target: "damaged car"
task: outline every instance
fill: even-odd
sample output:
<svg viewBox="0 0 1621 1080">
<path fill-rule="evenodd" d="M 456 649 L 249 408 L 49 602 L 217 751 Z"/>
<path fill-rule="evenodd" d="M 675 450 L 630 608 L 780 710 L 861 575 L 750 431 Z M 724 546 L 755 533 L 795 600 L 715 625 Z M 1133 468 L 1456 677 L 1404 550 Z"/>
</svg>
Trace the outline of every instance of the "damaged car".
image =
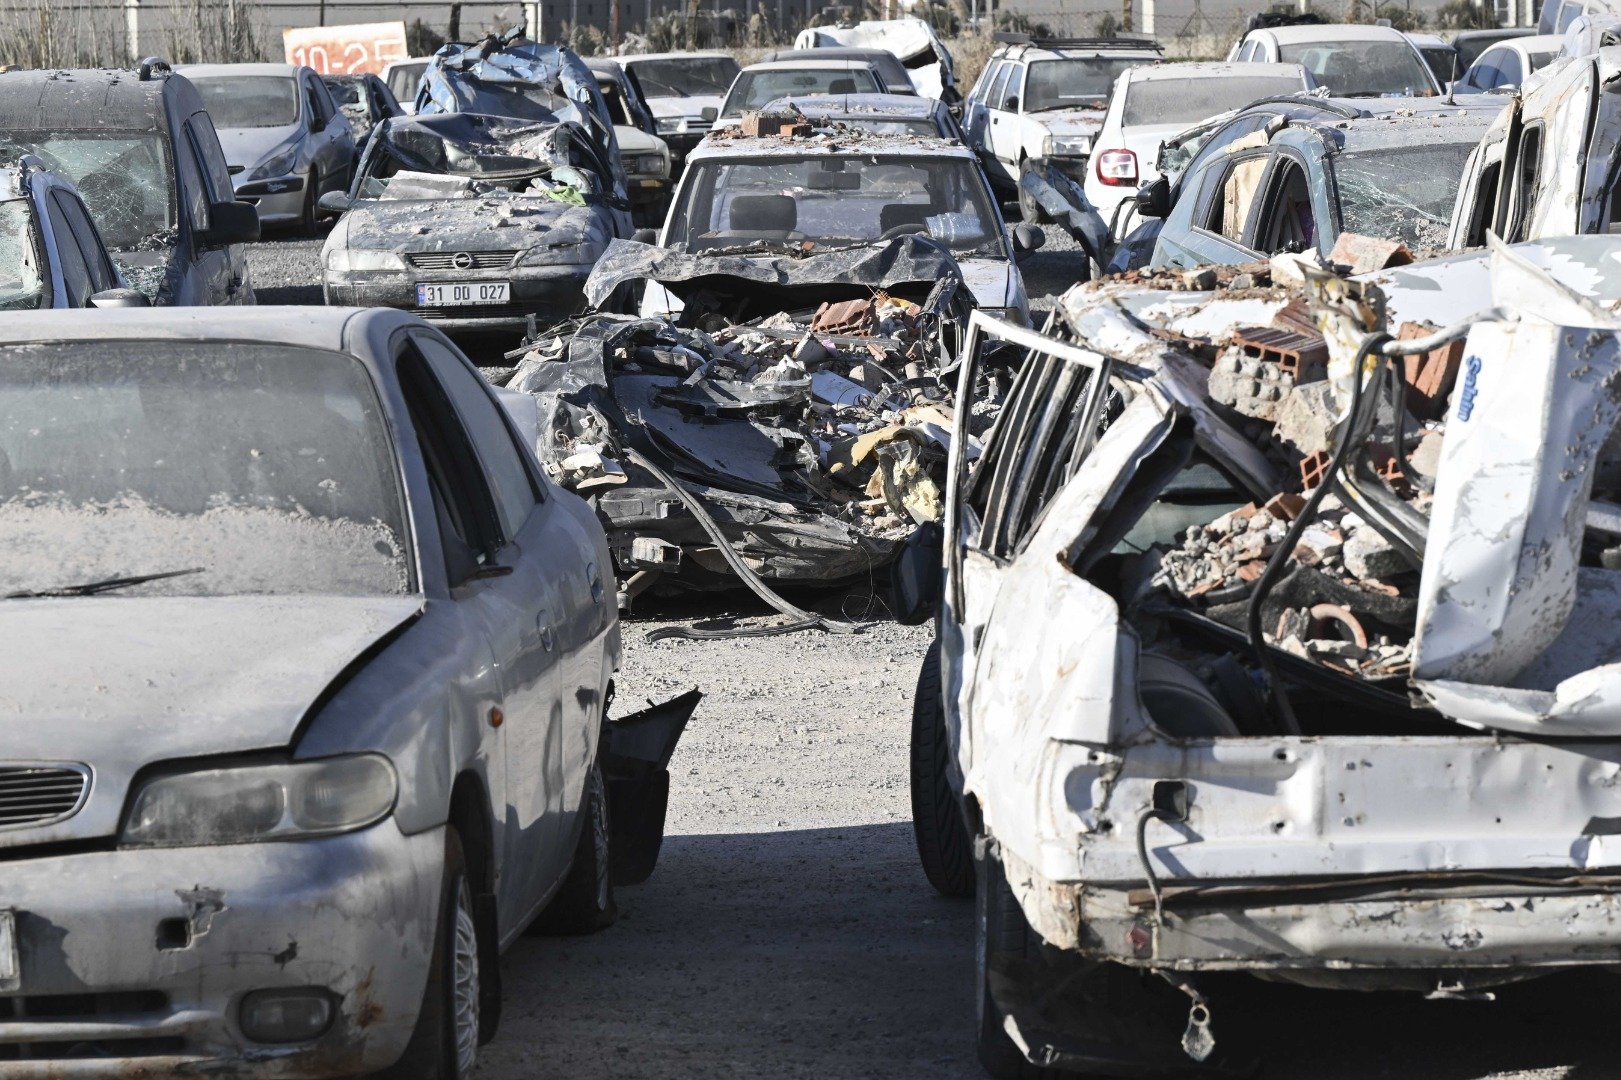
<svg viewBox="0 0 1621 1080">
<path fill-rule="evenodd" d="M 697 52 L 630 55 L 611 58 L 639 88 L 656 120 L 656 134 L 667 142 L 676 159 L 677 175 L 686 156 L 711 129 L 727 92 L 741 69 L 735 58 L 726 53 Z"/>
<path fill-rule="evenodd" d="M 350 126 L 354 141 L 356 163 L 372 131 L 384 118 L 402 115 L 404 111 L 386 83 L 376 75 L 368 73 L 344 75 L 323 75 L 322 79 L 334 101 Z"/>
<path fill-rule="evenodd" d="M 212 122 L 195 87 L 161 60 L 150 58 L 131 70 L 0 71 L 0 158 L 14 161 L 26 154 L 36 156 L 48 170 L 72 183 L 82 196 L 122 276 L 152 304 L 166 306 L 253 304 L 254 297 L 244 244 L 260 238 L 257 209 L 236 198 L 229 169 Z"/>
<path fill-rule="evenodd" d="M 975 894 L 979 1056 L 991 1075 L 1241 1072 L 1279 1019 L 1224 1015 L 1217 975 L 1234 972 L 1306 986 L 1479 998 L 1501 983 L 1621 962 L 1621 855 L 1610 840 L 1621 812 L 1618 683 L 1621 540 L 1620 275 L 1608 237 L 1572 237 L 1472 253 L 1351 278 L 1317 271 L 1290 285 L 1222 269 L 1212 290 L 1178 292 L 1168 280 L 1112 278 L 1071 289 L 1048 336 L 973 316 L 960 372 L 963 399 L 991 344 L 1019 346 L 1026 359 L 975 462 L 954 438 L 944 524 L 945 575 L 912 574 L 901 616 L 936 620 L 936 639 L 921 672 L 913 724 L 913 804 L 919 852 L 931 883 L 949 895 Z"/>
<path fill-rule="evenodd" d="M 44 168 L 39 160 L 25 155 L 16 166 L 0 167 L 0 311 L 149 306 L 144 295 L 125 286 L 80 196 L 73 186 Z"/>
<path fill-rule="evenodd" d="M 866 20 L 858 23 L 808 27 L 800 31 L 794 42 L 794 50 L 833 48 L 877 49 L 890 53 L 899 58 L 918 94 L 936 99 L 953 106 L 960 104 L 962 99 L 956 85 L 953 57 L 936 31 L 928 22 L 914 15 L 896 19 Z"/>
<path fill-rule="evenodd" d="M 621 720 L 608 716 L 621 651 L 618 620 L 602 586 L 611 555 L 591 510 L 541 473 L 522 428 L 467 359 L 438 332 L 401 312 L 319 309 L 109 312 L 72 323 L 50 312 L 8 315 L 0 336 L 0 717 L 0 1071 L 9 1076 L 348 1076 L 467 1077 L 500 1020 L 499 955 L 525 931 L 591 933 L 615 921 L 615 887 L 646 879 L 659 850 L 671 752 L 699 699 L 696 691 Z"/>
<path fill-rule="evenodd" d="M 599 89 L 614 116 L 616 137 L 627 178 L 629 199 L 637 227 L 656 227 L 662 223 L 671 189 L 672 165 L 670 146 L 656 134 L 657 126 L 651 111 L 638 86 L 619 65 L 610 60 L 592 59 L 586 63 L 597 79 Z"/>
<path fill-rule="evenodd" d="M 801 625 L 828 625 L 799 611 L 770 591 L 782 585 L 830 584 L 882 570 L 916 523 L 937 520 L 952 402 L 945 373 L 972 304 L 950 249 L 921 235 L 902 235 L 883 245 L 748 258 L 720 251 L 687 253 L 619 240 L 610 248 L 587 287 L 596 305 L 630 281 L 649 280 L 681 300 L 680 316 L 633 318 L 603 314 L 530 340 L 515 369 L 492 373 L 496 383 L 534 396 L 539 414 L 537 452 L 555 481 L 590 499 L 607 531 L 625 606 L 646 588 L 752 588 Z M 988 426 L 991 416 L 981 412 L 973 430 Z"/>
<path fill-rule="evenodd" d="M 577 123 L 543 123 L 469 113 L 421 114 L 384 120 L 370 140 L 351 193 L 326 195 L 322 208 L 343 215 L 326 239 L 322 252 L 324 294 L 328 304 L 401 307 L 450 330 L 522 330 L 534 319 L 554 321 L 583 311 L 585 280 L 621 225 L 604 178 L 612 177 L 595 141 Z"/>
</svg>

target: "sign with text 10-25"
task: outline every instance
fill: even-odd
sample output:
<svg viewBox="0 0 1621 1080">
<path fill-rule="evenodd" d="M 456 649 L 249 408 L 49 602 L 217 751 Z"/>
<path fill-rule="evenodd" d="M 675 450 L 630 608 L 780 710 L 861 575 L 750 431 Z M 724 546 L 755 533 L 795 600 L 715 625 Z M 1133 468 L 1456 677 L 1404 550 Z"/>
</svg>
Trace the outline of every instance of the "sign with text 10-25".
<svg viewBox="0 0 1621 1080">
<path fill-rule="evenodd" d="M 286 63 L 307 66 L 321 74 L 381 74 L 386 64 L 407 58 L 404 22 L 390 22 L 333 26 L 288 28 L 283 30 Z"/>
</svg>

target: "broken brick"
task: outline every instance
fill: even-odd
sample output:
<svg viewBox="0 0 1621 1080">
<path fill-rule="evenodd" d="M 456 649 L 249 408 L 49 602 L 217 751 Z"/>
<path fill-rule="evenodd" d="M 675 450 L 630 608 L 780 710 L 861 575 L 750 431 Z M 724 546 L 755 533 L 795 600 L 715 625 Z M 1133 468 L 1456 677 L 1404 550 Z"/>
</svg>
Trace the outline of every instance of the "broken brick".
<svg viewBox="0 0 1621 1080">
<path fill-rule="evenodd" d="M 1232 342 L 1244 356 L 1277 364 L 1282 373 L 1290 377 L 1296 386 L 1323 378 L 1325 374 L 1328 352 L 1325 340 L 1320 333 L 1272 327 L 1245 327 L 1233 332 Z"/>
<path fill-rule="evenodd" d="M 1413 261 L 1411 251 L 1400 242 L 1348 232 L 1340 233 L 1329 256 L 1329 262 L 1348 267 L 1348 273 L 1352 275 L 1363 274 L 1396 266 L 1407 265 Z"/>
<path fill-rule="evenodd" d="M 1403 358 L 1402 377 L 1407 386 L 1406 404 L 1409 412 L 1419 420 L 1437 420 L 1443 416 L 1463 358 L 1465 340 L 1458 339 L 1426 353 Z M 1398 329 L 1398 340 L 1409 341 L 1427 336 L 1438 328 L 1428 324 L 1402 323 Z"/>
<path fill-rule="evenodd" d="M 1308 455 L 1301 461 L 1299 466 L 1302 490 L 1309 490 L 1316 487 L 1322 480 L 1332 459 L 1330 454 L 1320 451 Z"/>
<path fill-rule="evenodd" d="M 1304 508 L 1306 500 L 1300 495 L 1286 492 L 1277 494 L 1267 501 L 1263 508 L 1268 513 L 1275 519 L 1287 522 L 1291 522 L 1296 519 Z"/>
</svg>

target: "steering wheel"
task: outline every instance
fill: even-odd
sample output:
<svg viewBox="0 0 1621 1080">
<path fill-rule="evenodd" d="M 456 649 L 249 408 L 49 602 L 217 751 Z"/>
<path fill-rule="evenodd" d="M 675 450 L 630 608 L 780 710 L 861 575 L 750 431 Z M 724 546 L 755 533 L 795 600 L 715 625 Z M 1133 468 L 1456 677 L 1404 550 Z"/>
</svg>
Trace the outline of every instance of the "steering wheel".
<svg viewBox="0 0 1621 1080">
<path fill-rule="evenodd" d="M 914 223 L 902 223 L 894 226 L 882 233 L 878 239 L 882 241 L 909 234 L 923 233 L 927 231 L 927 224 L 920 222 Z"/>
</svg>

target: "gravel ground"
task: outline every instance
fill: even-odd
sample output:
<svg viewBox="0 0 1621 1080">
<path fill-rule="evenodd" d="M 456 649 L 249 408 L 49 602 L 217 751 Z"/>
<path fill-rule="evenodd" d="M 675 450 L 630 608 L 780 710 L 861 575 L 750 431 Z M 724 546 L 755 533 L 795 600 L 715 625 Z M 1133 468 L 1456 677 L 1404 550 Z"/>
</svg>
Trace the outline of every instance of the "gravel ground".
<svg viewBox="0 0 1621 1080">
<path fill-rule="evenodd" d="M 625 627 L 626 659 L 618 697 L 624 708 L 699 686 L 707 696 L 672 762 L 673 792 L 663 857 L 649 883 L 619 892 L 619 924 L 592 938 L 522 938 L 502 964 L 506 1001 L 502 1033 L 483 1053 L 477 1075 L 488 1080 L 530 1080 L 535 1077 L 630 1080 L 784 1077 L 972 1080 L 979 1077 L 972 1037 L 971 904 L 939 899 L 923 880 L 913 849 L 905 778 L 911 686 L 929 631 L 883 623 L 854 638 L 812 634 L 736 641 L 645 641 L 647 631 L 672 622 L 761 613 L 750 598 L 659 603 L 645 601 Z M 1330 993 L 1241 981 L 1210 986 L 1217 1038 L 1240 1027 L 1261 1032 L 1270 1044 L 1263 1077 L 1296 1080 L 1596 1080 L 1621 1076 L 1611 1036 L 1617 986 L 1608 976 L 1559 977 L 1502 991 L 1496 1003 L 1424 1002 L 1412 996 Z M 263 303 L 319 303 L 316 241 L 275 240 L 252 247 L 254 284 Z M 1049 227 L 1047 245 L 1024 264 L 1031 295 L 1041 307 L 1075 279 L 1074 244 Z M 860 596 L 821 599 L 819 608 L 860 618 L 881 610 Z"/>
</svg>

